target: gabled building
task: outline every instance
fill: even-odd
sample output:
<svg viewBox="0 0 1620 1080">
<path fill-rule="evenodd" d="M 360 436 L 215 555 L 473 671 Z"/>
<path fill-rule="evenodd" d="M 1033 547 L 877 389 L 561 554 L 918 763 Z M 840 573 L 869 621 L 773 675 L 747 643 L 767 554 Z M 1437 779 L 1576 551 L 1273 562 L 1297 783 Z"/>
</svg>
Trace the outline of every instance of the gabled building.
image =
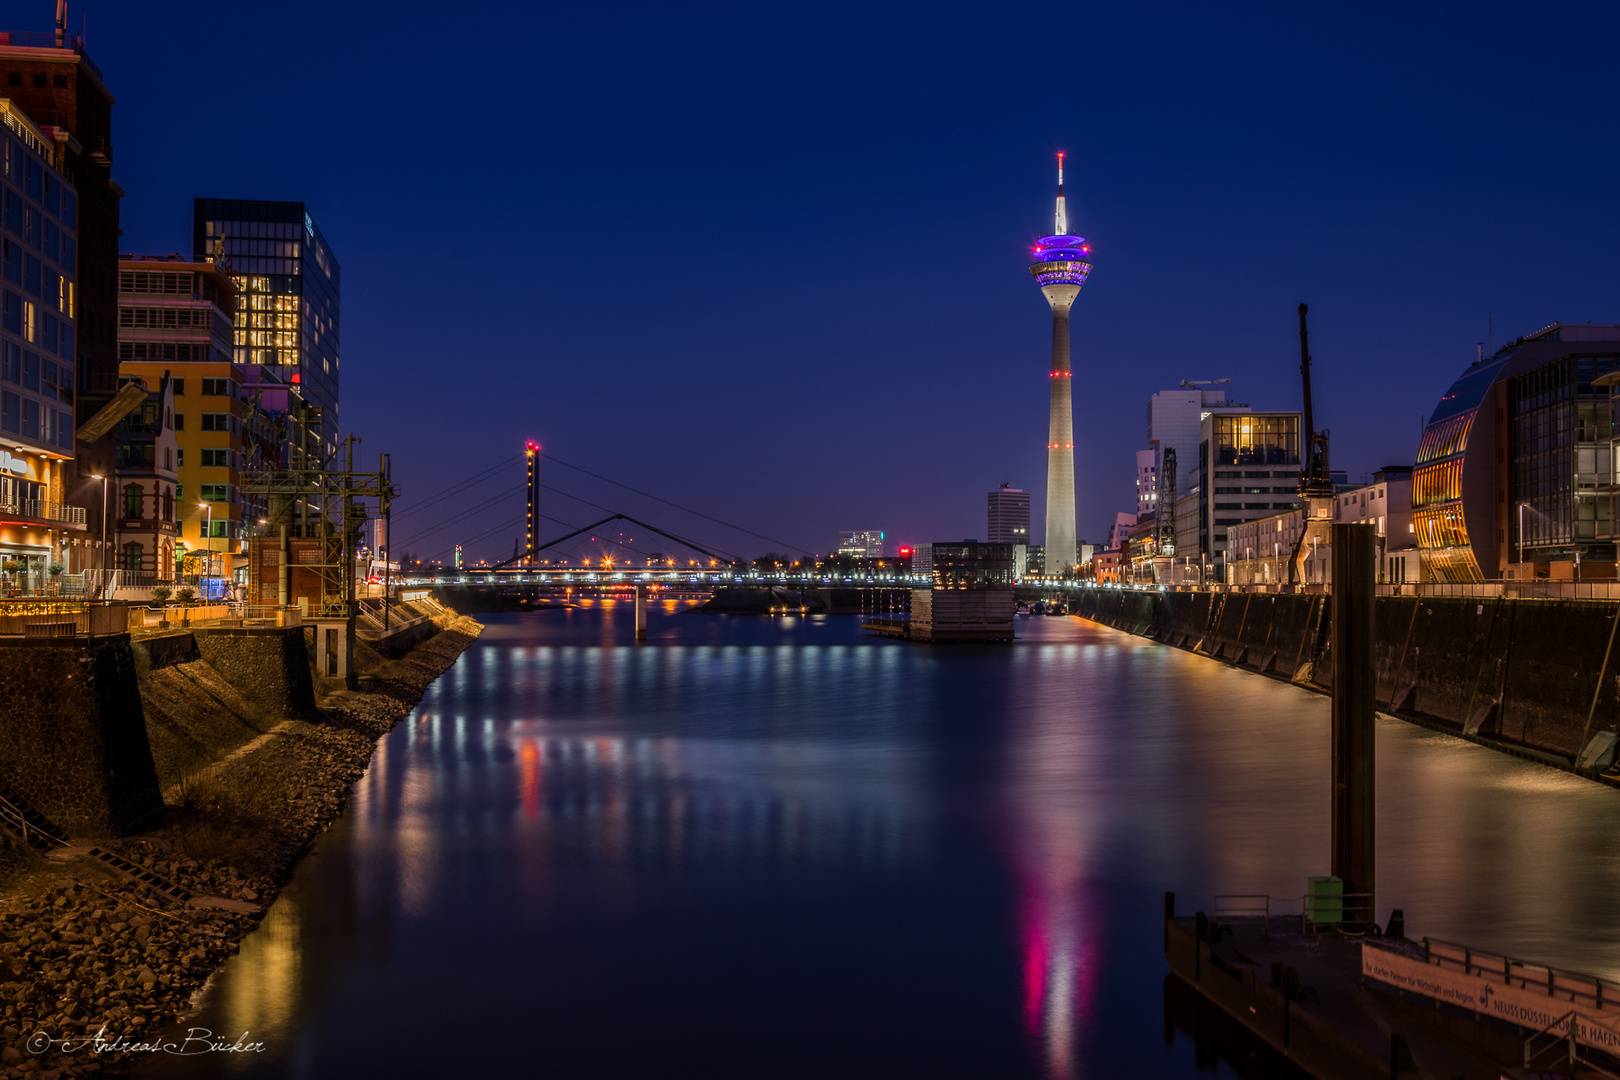
<svg viewBox="0 0 1620 1080">
<path fill-rule="evenodd" d="M 122 571 L 121 583 L 136 586 L 173 578 L 176 565 L 176 541 L 178 536 L 177 445 L 173 423 L 175 380 L 165 373 L 148 392 L 146 400 L 131 410 L 113 429 L 117 459 L 110 509 L 116 531 L 115 568 Z"/>
</svg>

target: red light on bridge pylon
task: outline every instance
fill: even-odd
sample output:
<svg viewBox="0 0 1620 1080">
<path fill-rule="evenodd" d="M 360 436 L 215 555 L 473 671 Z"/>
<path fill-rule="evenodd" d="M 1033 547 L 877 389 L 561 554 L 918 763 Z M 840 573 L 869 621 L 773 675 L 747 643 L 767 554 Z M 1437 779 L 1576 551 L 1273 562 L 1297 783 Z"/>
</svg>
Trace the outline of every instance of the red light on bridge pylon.
<svg viewBox="0 0 1620 1080">
<path fill-rule="evenodd" d="M 542 448 L 540 444 L 532 440 L 528 440 L 526 443 L 526 453 L 534 454 L 540 452 Z"/>
</svg>

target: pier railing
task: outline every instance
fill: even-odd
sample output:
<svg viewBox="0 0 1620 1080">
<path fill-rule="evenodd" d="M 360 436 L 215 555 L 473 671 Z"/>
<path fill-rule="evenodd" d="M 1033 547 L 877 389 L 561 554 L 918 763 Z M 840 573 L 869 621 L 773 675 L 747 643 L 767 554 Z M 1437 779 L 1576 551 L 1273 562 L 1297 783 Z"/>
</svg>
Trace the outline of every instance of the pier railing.
<svg viewBox="0 0 1620 1080">
<path fill-rule="evenodd" d="M 1584 1004 L 1599 1009 L 1620 1007 L 1620 984 L 1597 976 L 1569 971 L 1447 941 L 1425 937 L 1423 941 L 1425 960 L 1439 967 L 1470 975 L 1498 978 L 1505 984 L 1546 994 L 1576 1004 Z"/>
<path fill-rule="evenodd" d="M 1272 897 L 1268 894 L 1219 894 L 1214 897 L 1213 916 L 1218 921 L 1261 920 L 1268 935 L 1274 920 L 1298 920 L 1301 933 L 1324 929 L 1359 929 L 1373 925 L 1373 893 L 1345 893 L 1337 896 Z"/>
</svg>

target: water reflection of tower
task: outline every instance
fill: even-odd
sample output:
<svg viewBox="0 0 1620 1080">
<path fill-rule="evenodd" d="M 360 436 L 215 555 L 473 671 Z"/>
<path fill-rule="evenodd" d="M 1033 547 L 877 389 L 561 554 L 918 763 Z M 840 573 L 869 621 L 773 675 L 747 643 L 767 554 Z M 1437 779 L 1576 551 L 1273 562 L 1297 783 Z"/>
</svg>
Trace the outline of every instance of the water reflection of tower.
<svg viewBox="0 0 1620 1080">
<path fill-rule="evenodd" d="M 1053 235 L 1040 238 L 1033 249 L 1034 263 L 1029 267 L 1053 311 L 1053 320 L 1045 536 L 1045 563 L 1048 573 L 1060 573 L 1075 564 L 1077 552 L 1069 320 L 1070 309 L 1092 268 L 1086 238 L 1069 233 L 1063 187 L 1063 154 L 1058 154 L 1058 187 Z"/>
<path fill-rule="evenodd" d="M 1076 1074 L 1079 1047 L 1093 1003 L 1101 930 L 1089 880 L 1096 808 L 1087 801 L 1095 787 L 1096 752 L 1070 709 L 1037 709 L 1031 715 L 1030 726 L 1018 734 L 1019 750 L 1011 762 L 1011 813 L 1008 846 L 1016 870 L 1025 1031 L 1051 1080 L 1066 1080 Z"/>
</svg>

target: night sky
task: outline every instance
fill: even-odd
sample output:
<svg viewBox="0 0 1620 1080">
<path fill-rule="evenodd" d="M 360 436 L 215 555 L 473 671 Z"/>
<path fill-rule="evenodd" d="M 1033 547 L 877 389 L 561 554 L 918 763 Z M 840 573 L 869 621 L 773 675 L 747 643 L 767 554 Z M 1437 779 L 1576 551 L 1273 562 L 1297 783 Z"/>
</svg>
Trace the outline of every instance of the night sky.
<svg viewBox="0 0 1620 1080">
<path fill-rule="evenodd" d="M 983 536 L 985 492 L 1004 480 L 1033 492 L 1040 533 L 1051 316 L 1026 268 L 1029 242 L 1050 229 L 1055 150 L 1069 152 L 1070 227 L 1091 239 L 1096 267 L 1073 313 L 1079 535 L 1099 539 L 1115 511 L 1133 509 L 1133 452 L 1144 447 L 1147 396 L 1180 380 L 1230 377 L 1233 396 L 1258 408 L 1299 407 L 1296 304 L 1310 302 L 1318 423 L 1333 430 L 1333 465 L 1352 475 L 1411 460 L 1421 422 L 1494 324 L 1496 345 L 1555 321 L 1617 321 L 1615 8 L 1596 5 L 1361 8 L 1095 5 L 558 5 L 115 4 L 100 0 L 69 9 L 112 90 L 125 251 L 189 253 L 194 196 L 305 200 L 342 264 L 342 419 L 370 455 L 390 450 L 406 506 L 510 458 L 513 470 L 399 522 L 394 545 L 427 556 L 493 529 L 471 555 L 510 555 L 522 509 L 516 456 L 528 437 L 563 459 L 803 549 L 826 552 L 841 529 L 882 528 L 899 543 Z M 548 484 L 744 554 L 778 547 L 548 464 Z M 545 513 L 580 525 L 604 513 L 548 492 Z M 10 6 L 13 29 L 49 28 L 50 0 Z"/>
</svg>

